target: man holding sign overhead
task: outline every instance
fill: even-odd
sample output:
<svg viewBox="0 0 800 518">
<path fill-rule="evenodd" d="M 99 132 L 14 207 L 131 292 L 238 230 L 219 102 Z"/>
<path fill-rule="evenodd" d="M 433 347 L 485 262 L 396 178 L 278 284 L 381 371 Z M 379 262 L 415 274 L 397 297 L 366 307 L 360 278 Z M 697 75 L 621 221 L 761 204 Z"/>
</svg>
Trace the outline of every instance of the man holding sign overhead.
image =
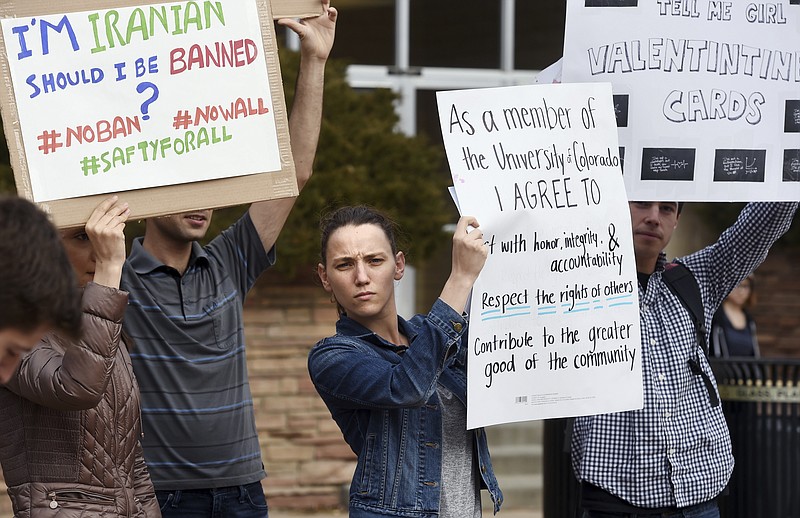
<svg viewBox="0 0 800 518">
<path fill-rule="evenodd" d="M 130 292 L 130 304 L 125 326 L 138 345 L 132 360 L 142 391 L 143 447 L 163 516 L 267 517 L 267 505 L 260 482 L 265 476 L 248 381 L 244 345 L 242 307 L 245 296 L 262 272 L 275 262 L 274 245 L 294 203 L 295 197 L 253 203 L 246 215 L 203 248 L 197 243 L 207 231 L 212 211 L 202 210 L 147 220 L 145 236 L 135 241 L 123 275 L 123 287 Z M 301 63 L 289 129 L 298 185 L 300 190 L 311 176 L 321 119 L 324 67 L 333 43 L 337 11 L 323 0 L 323 15 L 305 20 L 282 19 L 278 23 L 295 31 L 301 39 Z"/>
<path fill-rule="evenodd" d="M 704 349 L 713 314 L 730 291 L 765 259 L 770 246 L 790 227 L 797 203 L 751 203 L 744 208 L 736 222 L 720 236 L 717 242 L 695 253 L 678 259 L 696 279 L 703 305 L 704 321 L 695 324 L 690 311 L 670 289 L 665 280 L 665 273 L 673 269 L 674 264 L 667 264 L 664 249 L 678 225 L 681 205 L 675 202 L 645 202 L 630 202 L 630 209 L 639 286 L 644 408 L 640 410 L 576 418 L 572 437 L 572 458 L 574 471 L 581 483 L 581 503 L 587 518 L 598 517 L 666 516 L 704 518 L 719 517 L 715 500 L 727 485 L 734 463 L 729 435 L 715 383 Z"/>
</svg>

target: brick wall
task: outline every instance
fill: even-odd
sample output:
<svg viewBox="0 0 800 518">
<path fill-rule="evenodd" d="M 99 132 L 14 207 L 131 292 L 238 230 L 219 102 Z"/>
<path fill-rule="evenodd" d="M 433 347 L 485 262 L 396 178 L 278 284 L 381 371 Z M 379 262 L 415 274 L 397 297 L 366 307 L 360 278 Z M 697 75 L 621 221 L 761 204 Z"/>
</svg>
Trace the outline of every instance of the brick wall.
<svg viewBox="0 0 800 518">
<path fill-rule="evenodd" d="M 778 249 L 772 251 L 765 262 L 756 270 L 756 288 L 757 302 L 752 313 L 757 325 L 759 344 L 763 357 L 777 357 L 800 358 L 800 263 L 797 249 Z"/>
<path fill-rule="evenodd" d="M 265 487 L 271 507 L 283 509 L 317 509 L 338 507 L 343 500 L 342 487 L 350 482 L 355 464 L 355 456 L 344 442 L 340 432 L 315 390 L 308 376 L 306 359 L 309 350 L 320 338 L 333 334 L 337 316 L 335 308 L 322 288 L 311 283 L 282 284 L 266 275 L 247 298 L 245 316 L 249 372 L 264 461 L 268 474 Z"/>
</svg>

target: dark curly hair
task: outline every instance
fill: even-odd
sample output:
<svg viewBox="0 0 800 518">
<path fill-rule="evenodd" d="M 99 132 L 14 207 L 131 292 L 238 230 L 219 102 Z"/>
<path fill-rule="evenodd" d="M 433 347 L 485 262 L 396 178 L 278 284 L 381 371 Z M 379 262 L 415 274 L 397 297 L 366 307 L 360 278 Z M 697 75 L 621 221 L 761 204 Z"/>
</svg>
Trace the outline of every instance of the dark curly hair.
<svg viewBox="0 0 800 518">
<path fill-rule="evenodd" d="M 14 328 L 28 333 L 44 325 L 50 326 L 67 336 L 76 338 L 80 336 L 82 313 L 78 283 L 57 230 L 45 214 L 29 201 L 16 197 L 0 197 L 0 329 Z"/>
</svg>

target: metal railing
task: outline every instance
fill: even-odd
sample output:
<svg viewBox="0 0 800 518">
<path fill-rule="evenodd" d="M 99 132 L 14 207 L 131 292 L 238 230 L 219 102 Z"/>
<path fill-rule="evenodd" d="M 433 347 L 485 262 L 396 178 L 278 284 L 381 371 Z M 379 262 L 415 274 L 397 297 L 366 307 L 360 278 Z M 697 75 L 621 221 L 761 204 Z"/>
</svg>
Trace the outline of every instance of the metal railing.
<svg viewBox="0 0 800 518">
<path fill-rule="evenodd" d="M 800 360 L 750 360 L 720 359 L 712 362 L 730 432 L 734 457 L 736 462 L 729 486 L 729 494 L 720 501 L 721 512 L 727 517 L 800 518 Z"/>
<path fill-rule="evenodd" d="M 717 380 L 724 412 L 730 432 L 734 457 L 736 462 L 726 495 L 719 499 L 722 518 L 800 518 L 800 361 L 771 359 L 712 359 L 711 364 Z M 546 420 L 544 431 L 544 489 L 543 502 L 544 518 L 579 518 L 578 501 L 578 485 L 572 473 L 568 454 L 564 446 L 566 419 Z"/>
</svg>

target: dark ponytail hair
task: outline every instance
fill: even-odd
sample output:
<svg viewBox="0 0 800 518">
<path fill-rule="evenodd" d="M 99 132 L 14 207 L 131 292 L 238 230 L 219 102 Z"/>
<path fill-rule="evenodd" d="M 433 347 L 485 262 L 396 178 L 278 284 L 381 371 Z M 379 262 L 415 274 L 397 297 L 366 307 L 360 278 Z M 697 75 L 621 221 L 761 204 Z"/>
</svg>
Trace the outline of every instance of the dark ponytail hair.
<svg viewBox="0 0 800 518">
<path fill-rule="evenodd" d="M 322 265 L 326 265 L 328 243 L 331 235 L 340 228 L 347 226 L 357 226 L 370 224 L 375 225 L 382 229 L 390 244 L 393 254 L 398 253 L 397 238 L 398 228 L 395 222 L 385 214 L 374 208 L 364 205 L 346 206 L 337 209 L 325 216 L 320 222 L 321 240 L 320 256 Z"/>
</svg>

